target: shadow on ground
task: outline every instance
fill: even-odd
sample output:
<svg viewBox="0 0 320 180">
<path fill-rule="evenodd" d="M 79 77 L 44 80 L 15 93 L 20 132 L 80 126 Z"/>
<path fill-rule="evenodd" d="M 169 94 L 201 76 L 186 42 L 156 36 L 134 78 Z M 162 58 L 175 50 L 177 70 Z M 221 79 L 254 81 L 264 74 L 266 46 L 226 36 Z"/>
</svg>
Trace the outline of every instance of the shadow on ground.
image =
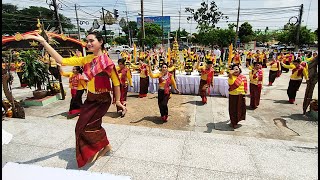
<svg viewBox="0 0 320 180">
<path fill-rule="evenodd" d="M 287 100 L 274 100 L 274 103 L 286 104 L 290 104 L 291 103 Z"/>
<path fill-rule="evenodd" d="M 150 121 L 156 124 L 161 124 L 165 123 L 161 120 L 159 116 L 148 116 L 144 117 L 141 119 L 137 121 L 132 121 L 129 123 L 138 123 L 142 121 Z"/>
<path fill-rule="evenodd" d="M 17 163 L 24 164 L 32 164 L 43 161 L 47 160 L 56 156 L 58 156 L 58 158 L 63 160 L 67 162 L 66 170 L 67 169 L 83 170 L 87 170 L 94 164 L 92 163 L 88 164 L 81 168 L 78 168 L 75 156 L 75 148 L 69 148 L 64 150 L 63 150 L 49 155 L 31 160 L 23 162 L 19 162 Z"/>
<path fill-rule="evenodd" d="M 211 130 L 227 131 L 233 131 L 235 130 L 231 127 L 230 127 L 228 123 L 231 121 L 228 121 L 230 120 L 216 123 L 207 123 L 207 130 L 203 132 L 206 133 L 210 133 L 213 131 Z M 238 126 L 238 128 L 242 126 L 241 124 L 238 124 L 237 128 Z"/>
<path fill-rule="evenodd" d="M 308 115 L 311 113 L 309 111 L 306 115 L 300 114 L 292 114 L 288 116 L 280 116 L 283 118 L 289 118 L 295 120 L 310 121 L 317 121 L 317 120 L 311 117 L 307 116 Z"/>
<path fill-rule="evenodd" d="M 59 115 L 66 117 L 67 119 L 68 115 L 68 112 L 62 112 L 64 113 L 54 114 L 56 115 L 47 116 L 47 118 L 52 118 L 57 116 L 61 116 Z"/>
<path fill-rule="evenodd" d="M 129 97 L 138 98 L 139 96 L 139 94 L 130 94 L 126 96 Z"/>
<path fill-rule="evenodd" d="M 121 113 L 115 112 L 107 112 L 104 116 L 110 117 L 113 118 L 117 118 L 121 117 Z"/>
<path fill-rule="evenodd" d="M 187 102 L 181 103 L 181 105 L 188 104 L 188 103 L 194 105 L 201 106 L 205 105 L 200 101 L 189 101 Z"/>
</svg>

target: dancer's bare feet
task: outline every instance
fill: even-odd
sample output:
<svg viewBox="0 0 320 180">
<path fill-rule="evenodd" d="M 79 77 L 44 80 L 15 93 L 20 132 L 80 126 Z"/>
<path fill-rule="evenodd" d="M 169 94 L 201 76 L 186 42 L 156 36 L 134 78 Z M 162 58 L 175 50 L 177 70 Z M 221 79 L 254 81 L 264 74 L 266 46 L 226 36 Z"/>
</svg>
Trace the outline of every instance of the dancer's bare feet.
<svg viewBox="0 0 320 180">
<path fill-rule="evenodd" d="M 107 153 L 111 151 L 111 146 L 109 143 L 108 145 L 103 148 L 103 149 L 99 151 L 99 154 L 97 158 L 98 159 L 105 155 Z"/>
</svg>

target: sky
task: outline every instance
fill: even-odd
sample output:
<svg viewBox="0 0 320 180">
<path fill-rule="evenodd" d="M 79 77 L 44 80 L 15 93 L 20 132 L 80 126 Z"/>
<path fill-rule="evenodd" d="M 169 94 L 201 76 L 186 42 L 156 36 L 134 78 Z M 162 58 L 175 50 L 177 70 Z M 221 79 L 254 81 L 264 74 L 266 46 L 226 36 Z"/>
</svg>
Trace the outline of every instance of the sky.
<svg viewBox="0 0 320 180">
<path fill-rule="evenodd" d="M 318 29 L 318 0 L 240 0 L 240 9 L 239 26 L 246 21 L 250 23 L 254 30 L 260 29 L 263 30 L 267 27 L 271 30 L 281 29 L 288 22 L 291 17 L 299 15 L 299 7 L 302 3 L 303 5 L 302 25 L 312 30 Z M 72 23 L 76 25 L 75 4 L 77 4 L 78 10 L 78 18 L 85 23 L 79 26 L 87 30 L 91 27 L 94 19 L 98 19 L 102 14 L 102 7 L 107 10 L 113 12 L 113 9 L 118 9 L 120 19 L 122 17 L 126 18 L 125 10 L 127 13 L 129 21 L 136 21 L 141 9 L 141 0 L 56 0 L 61 6 L 60 13 L 71 19 Z M 187 17 L 191 14 L 185 12 L 185 7 L 190 7 L 196 9 L 200 7 L 201 0 L 143 0 L 144 6 L 144 13 L 146 17 L 151 16 L 162 16 L 162 1 L 163 3 L 163 16 L 171 16 L 171 31 L 177 30 L 179 27 L 179 10 L 180 12 L 180 27 L 186 29 L 187 32 L 197 32 L 196 28 L 197 24 L 193 21 L 187 21 Z M 236 23 L 237 19 L 238 0 L 215 0 L 217 6 L 221 12 L 229 17 L 228 21 L 226 20 L 220 20 L 216 26 L 222 28 L 227 28 L 229 23 Z M 10 3 L 18 6 L 18 8 L 24 8 L 30 6 L 42 6 L 48 8 L 50 7 L 45 0 L 3 0 L 2 3 Z M 117 33 L 120 29 L 119 25 L 113 25 L 111 26 L 107 26 L 107 29 L 111 29 Z M 49 2 L 52 0 L 46 0 Z"/>
</svg>

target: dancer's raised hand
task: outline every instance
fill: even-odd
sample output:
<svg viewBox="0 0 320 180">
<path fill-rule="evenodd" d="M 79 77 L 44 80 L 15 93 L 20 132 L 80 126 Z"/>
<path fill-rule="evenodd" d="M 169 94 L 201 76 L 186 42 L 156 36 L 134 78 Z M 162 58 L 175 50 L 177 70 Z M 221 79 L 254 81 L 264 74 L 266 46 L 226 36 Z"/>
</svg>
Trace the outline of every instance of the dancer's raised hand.
<svg viewBox="0 0 320 180">
<path fill-rule="evenodd" d="M 29 35 L 24 35 L 23 38 L 25 40 L 29 40 L 30 39 L 35 40 L 41 43 L 45 42 L 46 41 L 42 36 L 37 33 L 36 35 L 32 35 L 28 34 Z"/>
</svg>

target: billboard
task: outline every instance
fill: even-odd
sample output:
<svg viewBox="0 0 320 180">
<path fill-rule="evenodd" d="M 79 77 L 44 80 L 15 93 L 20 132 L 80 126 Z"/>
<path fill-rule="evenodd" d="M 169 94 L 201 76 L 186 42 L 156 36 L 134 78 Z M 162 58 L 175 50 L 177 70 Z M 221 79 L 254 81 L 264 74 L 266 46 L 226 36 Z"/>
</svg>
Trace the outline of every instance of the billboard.
<svg viewBox="0 0 320 180">
<path fill-rule="evenodd" d="M 166 39 L 168 35 L 169 34 L 167 33 L 171 31 L 170 24 L 170 16 L 154 16 L 150 17 L 144 17 L 144 22 L 147 23 L 153 23 L 157 24 L 161 27 L 162 27 L 162 23 L 163 21 L 163 25 L 164 35 Z M 141 17 L 137 17 L 137 27 L 140 28 L 141 26 Z"/>
</svg>

